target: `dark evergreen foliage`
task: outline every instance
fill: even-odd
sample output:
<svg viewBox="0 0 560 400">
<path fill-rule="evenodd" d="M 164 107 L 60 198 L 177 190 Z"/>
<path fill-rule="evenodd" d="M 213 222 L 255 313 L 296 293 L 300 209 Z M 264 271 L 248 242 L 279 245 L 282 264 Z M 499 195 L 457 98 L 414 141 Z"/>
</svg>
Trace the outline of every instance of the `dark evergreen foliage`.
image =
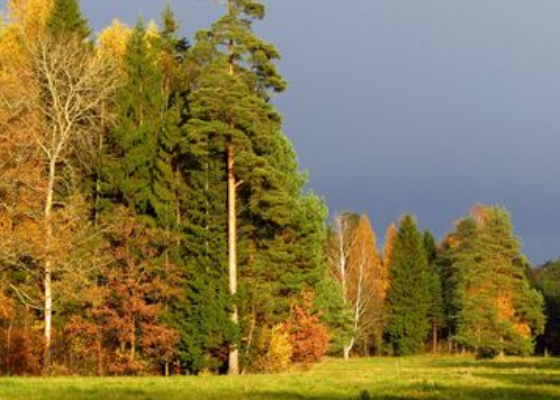
<svg viewBox="0 0 560 400">
<path fill-rule="evenodd" d="M 84 40 L 88 38 L 91 33 L 87 20 L 83 16 L 80 9 L 78 0 L 55 0 L 53 10 L 47 24 L 48 31 L 55 36 L 73 36 L 80 40 Z"/>
<path fill-rule="evenodd" d="M 281 130 L 281 117 L 269 102 L 270 94 L 285 89 L 285 83 L 276 71 L 273 61 L 280 56 L 274 47 L 257 38 L 251 31 L 251 21 L 263 17 L 264 8 L 250 1 L 232 1 L 227 14 L 215 23 L 210 32 L 199 32 L 192 54 L 198 67 L 196 71 L 197 84 L 189 96 L 189 119 L 186 129 L 186 147 L 189 160 L 195 168 L 188 173 L 191 181 L 202 192 L 195 208 L 200 216 L 190 227 L 194 232 L 206 229 L 209 217 L 219 222 L 216 228 L 222 229 L 211 238 L 221 237 L 225 242 L 226 224 L 225 216 L 226 150 L 229 145 L 235 152 L 235 177 L 237 182 L 238 220 L 239 287 L 235 301 L 240 311 L 240 326 L 232 334 L 248 359 L 255 350 L 254 344 L 261 329 L 281 322 L 289 316 L 291 303 L 308 287 L 314 287 L 319 281 L 325 268 L 324 245 L 324 221 L 327 213 L 322 202 L 313 195 L 302 195 L 304 178 L 298 170 L 295 153 Z M 224 247 L 219 248 L 224 258 L 205 267 L 226 274 Z M 204 245 L 198 247 L 205 251 L 204 235 L 194 234 L 191 239 Z M 201 263 L 205 265 L 211 260 L 202 256 Z"/>
<path fill-rule="evenodd" d="M 425 231 L 423 235 L 423 243 L 429 265 L 430 275 L 430 291 L 431 303 L 428 315 L 432 328 L 432 351 L 437 351 L 438 339 L 445 323 L 444 296 L 444 290 L 443 283 L 444 281 L 443 270 L 437 262 L 437 247 L 435 239 L 429 231 Z"/>
<path fill-rule="evenodd" d="M 548 354 L 556 356 L 560 355 L 560 259 L 553 262 L 549 262 L 533 272 L 533 280 L 535 285 L 542 294 L 544 298 L 547 319 L 544 332 L 538 339 L 537 344 L 537 349 L 540 354 Z"/>
<path fill-rule="evenodd" d="M 432 302 L 432 297 L 430 292 L 431 274 L 423 242 L 422 236 L 418 230 L 415 220 L 410 216 L 405 216 L 401 222 L 393 253 L 393 259 L 390 271 L 391 278 L 388 296 L 388 304 L 390 317 L 388 329 L 389 340 L 396 355 L 410 355 L 422 352 L 430 329 L 429 313 Z"/>
</svg>

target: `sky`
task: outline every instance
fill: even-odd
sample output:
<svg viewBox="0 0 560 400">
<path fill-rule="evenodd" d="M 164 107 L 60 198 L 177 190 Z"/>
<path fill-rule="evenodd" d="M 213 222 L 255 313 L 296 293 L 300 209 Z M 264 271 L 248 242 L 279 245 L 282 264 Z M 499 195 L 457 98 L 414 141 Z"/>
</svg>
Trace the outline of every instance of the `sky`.
<svg viewBox="0 0 560 400">
<path fill-rule="evenodd" d="M 290 84 L 289 90 L 273 100 L 284 116 L 285 131 L 294 144 L 302 167 L 309 173 L 309 188 L 325 198 L 331 212 L 350 211 L 368 214 L 380 242 L 387 226 L 405 213 L 415 214 L 422 228 L 429 229 L 438 237 L 453 229 L 453 223 L 477 202 L 502 205 L 512 213 L 516 233 L 521 239 L 524 252 L 535 265 L 560 256 L 560 69 L 560 2 L 553 0 L 528 1 L 524 0 L 267 0 L 268 17 L 254 27 L 257 33 L 277 46 L 283 55 L 278 67 Z M 167 0 L 82 0 L 82 9 L 95 31 L 99 31 L 116 17 L 132 25 L 141 16 L 147 19 L 158 17 Z M 224 11 L 223 0 L 170 0 L 177 17 L 182 21 L 182 33 L 191 39 L 196 30 L 207 27 Z M 0 0 L 0 7 L 5 10 L 5 0 Z"/>
</svg>

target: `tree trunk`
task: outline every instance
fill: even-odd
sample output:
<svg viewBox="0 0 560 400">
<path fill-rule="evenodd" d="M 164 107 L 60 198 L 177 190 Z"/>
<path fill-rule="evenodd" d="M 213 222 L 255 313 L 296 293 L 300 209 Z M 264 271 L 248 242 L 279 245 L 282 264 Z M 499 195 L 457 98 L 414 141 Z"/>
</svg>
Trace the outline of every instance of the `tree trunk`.
<svg viewBox="0 0 560 400">
<path fill-rule="evenodd" d="M 227 149 L 227 160 L 228 204 L 228 256 L 229 278 L 229 284 L 230 294 L 232 298 L 232 310 L 231 319 L 234 326 L 238 326 L 238 311 L 235 297 L 237 290 L 237 230 L 236 207 L 236 183 L 234 165 L 234 152 L 233 145 L 229 143 Z M 239 351 L 235 343 L 231 345 L 229 354 L 228 375 L 239 375 Z"/>
<path fill-rule="evenodd" d="M 256 311 L 257 313 L 255 301 L 254 294 L 257 290 L 257 285 L 255 284 L 254 267 L 254 263 L 255 243 L 253 237 L 253 232 L 251 228 L 249 244 L 249 253 L 248 268 L 250 277 L 250 281 L 252 285 L 253 296 L 251 300 L 251 321 L 248 335 L 246 341 L 245 357 L 248 358 L 250 354 L 253 342 L 254 337 L 254 333 L 256 326 Z M 241 375 L 245 374 L 245 367 L 240 371 Z"/>
<path fill-rule="evenodd" d="M 44 352 L 43 367 L 46 374 L 50 373 L 51 366 L 52 334 L 52 317 L 53 305 L 52 282 L 52 270 L 53 266 L 52 255 L 52 236 L 53 232 L 52 225 L 52 219 L 51 217 L 53 204 L 54 186 L 56 174 L 56 161 L 53 157 L 49 164 L 49 174 L 47 192 L 44 213 L 46 228 L 45 236 L 46 254 L 44 269 Z"/>
<path fill-rule="evenodd" d="M 103 354 L 102 340 L 102 336 L 99 332 L 98 334 L 96 346 L 97 346 L 97 372 L 98 376 L 103 376 L 103 358 L 102 354 Z"/>
<path fill-rule="evenodd" d="M 44 288 L 45 303 L 44 308 L 44 321 L 45 325 L 44 334 L 45 345 L 44 354 L 44 369 L 46 374 L 50 373 L 51 363 L 52 335 L 52 267 L 51 262 L 49 259 L 45 265 Z"/>
<path fill-rule="evenodd" d="M 370 353 L 369 352 L 369 342 L 368 337 L 366 334 L 363 339 L 363 356 L 365 357 L 369 357 Z"/>
<path fill-rule="evenodd" d="M 432 324 L 432 353 L 437 353 L 438 339 L 438 328 L 436 324 L 434 324 L 436 323 Z"/>
<path fill-rule="evenodd" d="M 11 352 L 11 341 L 15 315 L 11 316 L 10 321 L 7 333 L 6 344 L 6 355 L 4 358 L 5 370 L 9 375 L 11 372 L 11 363 L 10 365 L 11 356 L 10 358 Z"/>
<path fill-rule="evenodd" d="M 350 352 L 354 346 L 355 340 L 356 339 L 352 338 L 349 344 L 343 347 L 343 356 L 344 360 L 349 360 L 350 356 Z"/>
<path fill-rule="evenodd" d="M 130 354 L 131 360 L 133 361 L 135 360 L 136 348 L 136 330 L 135 315 L 133 314 L 131 318 L 131 333 Z"/>
</svg>

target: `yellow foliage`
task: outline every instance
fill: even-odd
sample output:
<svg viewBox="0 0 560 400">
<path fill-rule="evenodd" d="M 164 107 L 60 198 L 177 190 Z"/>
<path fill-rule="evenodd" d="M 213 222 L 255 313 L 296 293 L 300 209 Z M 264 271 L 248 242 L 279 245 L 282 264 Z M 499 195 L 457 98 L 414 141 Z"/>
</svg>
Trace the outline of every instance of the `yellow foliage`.
<svg viewBox="0 0 560 400">
<path fill-rule="evenodd" d="M 514 301 L 513 297 L 509 294 L 501 293 L 496 300 L 496 305 L 498 313 L 500 319 L 506 321 L 512 321 L 512 322 L 516 319 Z M 519 321 L 513 325 L 515 330 L 520 336 L 526 338 L 530 338 L 532 334 L 532 330 L 528 324 L 520 321 Z"/>
<path fill-rule="evenodd" d="M 124 67 L 124 63 L 127 46 L 132 35 L 132 29 L 117 19 L 115 19 L 110 26 L 98 35 L 97 44 L 97 51 L 99 56 L 104 58 L 106 57 L 115 61 L 122 68 Z"/>
<path fill-rule="evenodd" d="M 530 338 L 532 334 L 532 330 L 530 326 L 526 323 L 519 323 L 515 325 L 515 329 L 517 333 L 521 336 L 525 338 Z"/>
<path fill-rule="evenodd" d="M 9 318 L 13 315 L 13 300 L 6 296 L 4 292 L 0 289 L 0 320 L 4 319 Z"/>
<path fill-rule="evenodd" d="M 4 88 L 3 95 L 7 98 L 20 100 L 15 102 L 22 104 L 35 97 L 35 88 L 30 79 L 30 73 L 31 63 L 29 57 L 28 44 L 37 42 L 44 32 L 47 20 L 53 5 L 54 0 L 9 0 L 8 5 L 7 24 L 3 30 L 0 39 L 0 87 Z"/>
<path fill-rule="evenodd" d="M 156 22 L 152 20 L 150 20 L 146 28 L 146 34 L 147 38 L 155 38 L 159 37 L 159 29 Z"/>
<path fill-rule="evenodd" d="M 293 349 L 293 347 L 290 341 L 289 333 L 285 332 L 282 325 L 277 325 L 271 329 L 265 328 L 259 339 L 259 343 L 258 347 L 261 353 L 261 355 L 256 362 L 256 367 L 259 372 L 272 373 L 276 373 L 288 370 L 291 364 L 291 360 Z"/>
<path fill-rule="evenodd" d="M 515 313 L 515 307 L 514 307 L 511 295 L 506 294 L 501 292 L 496 299 L 496 306 L 498 313 L 499 318 L 506 321 L 510 320 L 514 317 Z"/>
<path fill-rule="evenodd" d="M 21 34 L 30 39 L 36 39 L 40 37 L 44 31 L 47 21 L 53 6 L 54 6 L 54 0 L 9 0 L 8 3 L 8 15 L 7 15 L 10 26 L 17 27 Z"/>
</svg>

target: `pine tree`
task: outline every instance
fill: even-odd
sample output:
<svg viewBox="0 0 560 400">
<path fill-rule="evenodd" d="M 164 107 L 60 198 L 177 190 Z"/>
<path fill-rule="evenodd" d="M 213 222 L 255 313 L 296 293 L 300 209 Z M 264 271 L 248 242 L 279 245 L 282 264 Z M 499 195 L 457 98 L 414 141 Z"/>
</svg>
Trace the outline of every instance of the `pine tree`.
<svg viewBox="0 0 560 400">
<path fill-rule="evenodd" d="M 430 327 L 428 315 L 431 304 L 430 285 L 430 271 L 422 237 L 413 218 L 406 215 L 401 222 L 394 248 L 391 269 L 391 280 L 388 295 L 388 304 L 390 312 L 390 318 L 388 329 L 390 343 L 393 347 L 395 354 L 402 355 L 408 355 L 420 353 L 423 349 Z"/>
<path fill-rule="evenodd" d="M 233 326 L 237 332 L 237 340 L 230 343 L 229 369 L 232 374 L 239 372 L 239 350 L 242 346 L 245 354 L 251 354 L 255 333 L 258 328 L 287 316 L 290 309 L 286 297 L 296 295 L 306 285 L 314 285 L 321 280 L 324 257 L 321 250 L 321 243 L 324 239 L 324 207 L 315 197 L 302 195 L 304 180 L 298 170 L 294 151 L 281 131 L 281 118 L 269 102 L 272 93 L 282 91 L 286 84 L 277 72 L 273 62 L 280 56 L 274 47 L 258 38 L 251 32 L 251 22 L 264 18 L 264 7 L 257 1 L 229 0 L 227 14 L 214 24 L 210 32 L 200 32 L 192 53 L 199 63 L 197 84 L 189 98 L 188 144 L 192 162 L 201 168 L 196 179 L 208 194 L 226 183 L 228 204 L 227 215 L 229 288 L 231 299 L 230 308 Z M 202 216 L 217 205 L 207 203 L 199 210 Z M 223 161 L 226 170 L 211 171 Z M 210 180 L 210 177 L 218 177 L 217 181 Z"/>
<path fill-rule="evenodd" d="M 454 301 L 457 312 L 456 340 L 482 357 L 491 357 L 504 352 L 518 354 L 530 354 L 533 349 L 533 339 L 536 334 L 541 333 L 544 325 L 543 304 L 542 296 L 529 286 L 518 239 L 513 234 L 509 215 L 503 208 L 478 205 L 473 210 L 472 215 L 459 223 L 457 231 L 469 232 L 468 236 L 463 234 L 452 254 L 453 258 Z"/>
</svg>

